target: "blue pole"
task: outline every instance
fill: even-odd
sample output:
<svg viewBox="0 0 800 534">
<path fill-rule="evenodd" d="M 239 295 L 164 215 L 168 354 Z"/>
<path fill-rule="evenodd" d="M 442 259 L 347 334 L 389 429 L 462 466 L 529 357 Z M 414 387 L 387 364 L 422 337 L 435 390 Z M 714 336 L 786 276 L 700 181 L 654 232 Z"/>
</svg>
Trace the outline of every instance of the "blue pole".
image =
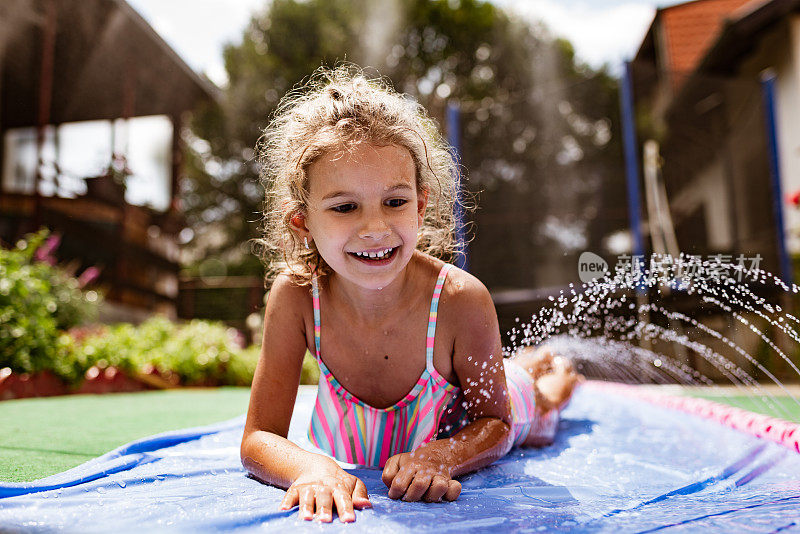
<svg viewBox="0 0 800 534">
<path fill-rule="evenodd" d="M 455 214 L 457 249 L 457 254 L 455 260 L 456 266 L 464 270 L 468 270 L 468 264 L 467 245 L 464 224 L 464 214 L 461 195 L 462 188 L 461 179 L 461 173 L 456 170 L 456 197 Z M 453 157 L 456 165 L 460 165 L 461 142 L 460 129 L 460 108 L 456 101 L 451 100 L 447 102 L 446 115 L 446 127 L 449 145 L 453 148 Z"/>
<path fill-rule="evenodd" d="M 624 153 L 626 171 L 627 197 L 631 232 L 633 239 L 633 256 L 643 259 L 644 251 L 644 242 L 641 229 L 641 209 L 640 178 L 638 158 L 638 146 L 636 138 L 636 131 L 634 117 L 634 106 L 631 63 L 626 61 L 621 81 L 620 94 L 621 116 Z M 632 258 L 632 268 L 635 260 Z M 638 272 L 642 272 L 641 265 Z"/>
<path fill-rule="evenodd" d="M 773 209 L 777 233 L 779 259 L 781 278 L 786 284 L 791 285 L 793 279 L 790 259 L 786 246 L 786 242 L 783 209 L 783 200 L 779 161 L 779 152 L 777 138 L 777 128 L 775 110 L 775 74 L 768 71 L 762 75 L 761 82 L 765 119 L 767 147 L 772 191 Z"/>
</svg>

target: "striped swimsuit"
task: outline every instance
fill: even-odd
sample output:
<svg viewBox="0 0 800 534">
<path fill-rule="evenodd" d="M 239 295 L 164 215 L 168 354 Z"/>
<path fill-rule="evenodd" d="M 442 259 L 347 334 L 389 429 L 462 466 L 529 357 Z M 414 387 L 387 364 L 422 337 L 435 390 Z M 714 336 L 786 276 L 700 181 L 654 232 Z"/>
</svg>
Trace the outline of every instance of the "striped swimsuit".
<svg viewBox="0 0 800 534">
<path fill-rule="evenodd" d="M 355 397 L 342 386 L 329 370 L 320 356 L 320 337 L 321 327 L 318 282 L 313 278 L 312 293 L 313 297 L 315 349 L 320 372 L 317 396 L 307 436 L 315 446 L 339 460 L 352 464 L 369 467 L 383 467 L 388 458 L 399 453 L 412 451 L 424 443 L 454 434 L 470 422 L 464 398 L 460 388 L 449 383 L 433 366 L 433 350 L 439 297 L 447 274 L 452 265 L 446 263 L 440 272 L 435 286 L 430 308 L 426 348 L 426 367 L 415 385 L 405 397 L 388 408 L 376 408 Z M 541 436 L 553 436 L 559 415 L 553 410 L 550 417 L 540 417 L 535 410 L 533 380 L 526 371 L 509 360 L 505 360 L 505 369 L 513 419 L 514 445 L 520 444 L 534 425 Z"/>
</svg>

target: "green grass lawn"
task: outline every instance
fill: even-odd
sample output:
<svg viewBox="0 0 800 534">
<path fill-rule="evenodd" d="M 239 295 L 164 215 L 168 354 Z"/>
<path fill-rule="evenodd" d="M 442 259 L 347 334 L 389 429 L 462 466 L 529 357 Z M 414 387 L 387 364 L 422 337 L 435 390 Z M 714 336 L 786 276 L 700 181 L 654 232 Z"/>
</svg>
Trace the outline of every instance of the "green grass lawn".
<svg viewBox="0 0 800 534">
<path fill-rule="evenodd" d="M 209 424 L 229 419 L 246 412 L 250 389 L 238 386 L 212 389 L 191 389 L 98 395 L 77 395 L 58 397 L 12 400 L 0 402 L 0 420 L 2 424 L 0 436 L 0 481 L 17 482 L 34 480 L 69 469 L 131 441 L 165 431 Z"/>
<path fill-rule="evenodd" d="M 209 424 L 229 419 L 246 412 L 249 396 L 249 388 L 187 389 L 124 394 L 84 395 L 0 401 L 0 419 L 2 426 L 0 437 L 0 481 L 13 482 L 30 481 L 69 469 L 131 441 L 161 432 Z M 772 411 L 757 397 L 706 394 L 695 390 L 691 394 L 753 411 L 800 422 L 800 407 L 790 397 L 779 397 L 775 400 L 785 409 Z"/>
<path fill-rule="evenodd" d="M 694 392 L 690 395 L 730 405 L 757 413 L 778 417 L 786 420 L 800 423 L 800 406 L 790 397 L 784 396 L 776 397 L 767 401 L 755 396 L 735 395 L 716 395 L 697 393 Z"/>
</svg>

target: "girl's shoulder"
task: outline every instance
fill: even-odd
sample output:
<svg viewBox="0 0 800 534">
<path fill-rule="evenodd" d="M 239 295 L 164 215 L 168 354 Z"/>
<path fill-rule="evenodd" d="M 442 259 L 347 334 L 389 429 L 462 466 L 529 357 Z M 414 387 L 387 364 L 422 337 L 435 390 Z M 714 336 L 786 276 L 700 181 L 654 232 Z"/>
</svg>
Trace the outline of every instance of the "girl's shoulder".
<svg viewBox="0 0 800 534">
<path fill-rule="evenodd" d="M 458 364 L 466 364 L 456 356 L 475 357 L 479 354 L 490 354 L 497 350 L 499 343 L 499 330 L 495 307 L 490 293 L 484 284 L 475 276 L 455 266 L 449 270 L 440 296 L 437 316 L 445 346 L 453 347 L 453 365 L 455 369 Z"/>
<path fill-rule="evenodd" d="M 280 273 L 275 278 L 270 288 L 269 294 L 269 298 L 274 304 L 282 307 L 282 309 L 299 311 L 313 308 L 311 284 L 306 283 L 300 278 L 289 273 Z"/>
<path fill-rule="evenodd" d="M 451 268 L 445 281 L 440 299 L 442 305 L 459 309 L 463 312 L 479 307 L 493 306 L 490 293 L 484 284 L 475 276 L 455 266 Z M 462 307 L 468 307 L 463 310 Z"/>
<path fill-rule="evenodd" d="M 490 293 L 484 284 L 475 276 L 453 265 L 450 269 L 445 280 L 440 296 L 440 312 L 449 309 L 464 311 L 461 307 L 468 307 L 473 310 L 475 307 L 484 308 L 488 306 L 493 307 Z M 426 255 L 428 274 L 431 279 L 435 280 L 445 263 L 441 260 Z"/>
</svg>

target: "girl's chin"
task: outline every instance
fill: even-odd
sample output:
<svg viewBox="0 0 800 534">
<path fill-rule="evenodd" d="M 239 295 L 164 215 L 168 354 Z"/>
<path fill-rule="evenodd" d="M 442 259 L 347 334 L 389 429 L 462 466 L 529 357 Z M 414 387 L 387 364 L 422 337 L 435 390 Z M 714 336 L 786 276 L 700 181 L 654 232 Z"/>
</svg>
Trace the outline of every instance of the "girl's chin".
<svg viewBox="0 0 800 534">
<path fill-rule="evenodd" d="M 399 267 L 401 265 L 405 267 L 410 259 L 403 256 L 400 249 L 394 251 L 390 257 L 382 260 L 364 260 L 348 254 L 349 262 L 348 260 L 350 276 L 346 276 L 353 282 L 364 289 L 376 290 L 380 290 L 388 286 L 395 281 L 403 269 Z"/>
</svg>

